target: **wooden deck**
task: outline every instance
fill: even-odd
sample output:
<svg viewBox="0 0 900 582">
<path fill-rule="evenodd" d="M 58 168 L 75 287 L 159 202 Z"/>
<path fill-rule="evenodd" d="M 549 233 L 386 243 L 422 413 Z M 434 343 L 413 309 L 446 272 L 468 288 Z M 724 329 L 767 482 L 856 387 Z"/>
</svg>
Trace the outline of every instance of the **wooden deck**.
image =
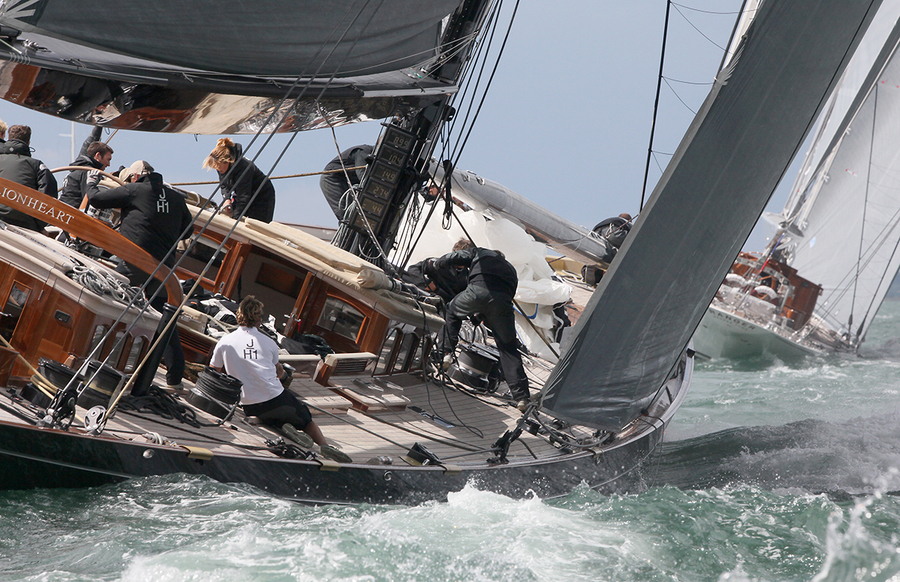
<svg viewBox="0 0 900 582">
<path fill-rule="evenodd" d="M 333 378 L 330 386 L 324 386 L 307 377 L 295 378 L 289 388 L 309 405 L 315 420 L 330 443 L 339 447 L 358 464 L 419 464 L 407 454 L 416 443 L 434 454 L 442 464 L 459 465 L 482 464 L 493 455 L 490 448 L 506 431 L 514 429 L 522 414 L 507 399 L 494 395 L 469 393 L 464 387 L 444 386 L 418 376 L 404 374 L 373 380 L 372 376 Z M 268 446 L 283 438 L 279 431 L 247 421 L 240 409 L 226 422 L 194 406 L 182 395 L 171 400 L 196 420 L 196 426 L 146 411 L 135 411 L 124 405 L 108 422 L 102 434 L 140 442 L 156 438 L 183 446 L 209 450 L 212 454 L 275 456 Z M 523 432 L 510 448 L 509 457 L 550 457 L 566 454 L 545 436 Z M 20 422 L 6 407 L 29 415 L 40 413 L 30 402 L 3 398 L 0 419 Z M 85 410 L 79 406 L 71 430 L 81 432 Z M 588 437 L 590 431 L 569 429 L 572 438 Z M 159 372 L 155 381 L 156 386 L 165 386 L 164 374 Z M 193 385 L 185 380 L 185 389 Z M 553 420 L 542 415 L 547 422 Z"/>
</svg>

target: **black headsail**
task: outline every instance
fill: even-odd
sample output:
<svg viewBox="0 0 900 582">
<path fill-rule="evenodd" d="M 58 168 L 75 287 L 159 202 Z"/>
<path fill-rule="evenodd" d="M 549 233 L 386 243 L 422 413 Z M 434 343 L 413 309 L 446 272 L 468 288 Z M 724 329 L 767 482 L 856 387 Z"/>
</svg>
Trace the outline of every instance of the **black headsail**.
<svg viewBox="0 0 900 582">
<path fill-rule="evenodd" d="M 720 72 L 711 91 L 611 267 L 591 299 L 544 391 L 544 406 L 557 417 L 616 432 L 641 415 L 667 379 L 722 280 L 808 132 L 881 1 L 852 0 L 771 0 L 763 2 L 730 64 Z"/>
</svg>

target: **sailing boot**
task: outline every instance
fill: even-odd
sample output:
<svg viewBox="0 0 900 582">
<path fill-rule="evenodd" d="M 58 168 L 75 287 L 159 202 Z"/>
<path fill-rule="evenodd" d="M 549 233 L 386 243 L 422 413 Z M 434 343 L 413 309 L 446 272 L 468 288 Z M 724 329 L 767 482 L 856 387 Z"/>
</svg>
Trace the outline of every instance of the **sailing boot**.
<svg viewBox="0 0 900 582">
<path fill-rule="evenodd" d="M 516 407 L 522 412 L 526 410 L 531 401 L 531 397 L 529 389 L 527 387 L 510 387 L 511 396 L 516 403 Z"/>
<path fill-rule="evenodd" d="M 452 353 L 445 354 L 438 350 L 433 350 L 429 355 L 428 361 L 426 363 L 426 371 L 431 375 L 437 375 L 441 372 L 446 372 L 450 367 L 452 363 Z"/>
</svg>

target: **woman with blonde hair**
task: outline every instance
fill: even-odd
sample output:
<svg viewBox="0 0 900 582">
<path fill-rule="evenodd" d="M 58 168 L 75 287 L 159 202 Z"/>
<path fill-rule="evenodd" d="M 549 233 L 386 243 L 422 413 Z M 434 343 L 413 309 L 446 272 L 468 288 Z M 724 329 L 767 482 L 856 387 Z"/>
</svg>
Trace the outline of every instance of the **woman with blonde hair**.
<svg viewBox="0 0 900 582">
<path fill-rule="evenodd" d="M 209 169 L 215 169 L 218 173 L 225 202 L 223 212 L 235 218 L 244 216 L 269 223 L 273 220 L 275 207 L 275 190 L 272 183 L 265 174 L 250 161 L 243 157 L 241 144 L 235 144 L 230 138 L 221 138 L 204 162 L 203 167 Z"/>
</svg>

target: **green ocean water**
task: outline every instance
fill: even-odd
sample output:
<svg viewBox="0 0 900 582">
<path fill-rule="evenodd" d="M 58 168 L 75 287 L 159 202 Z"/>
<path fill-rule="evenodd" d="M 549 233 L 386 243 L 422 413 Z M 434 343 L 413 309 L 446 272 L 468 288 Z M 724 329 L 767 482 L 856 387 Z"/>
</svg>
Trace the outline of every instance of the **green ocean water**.
<svg viewBox="0 0 900 582">
<path fill-rule="evenodd" d="M 255 490 L 179 476 L 140 480 L 88 490 L 53 490 L 0 493 L 0 581 L 409 581 L 880 581 L 900 579 L 900 302 L 892 299 L 882 307 L 860 357 L 832 357 L 791 364 L 762 360 L 698 365 L 689 397 L 669 428 L 665 445 L 645 470 L 645 492 L 609 498 L 583 488 L 560 500 L 514 500 L 469 486 L 443 502 L 411 507 L 378 506 L 306 507 L 269 497 Z"/>
</svg>

